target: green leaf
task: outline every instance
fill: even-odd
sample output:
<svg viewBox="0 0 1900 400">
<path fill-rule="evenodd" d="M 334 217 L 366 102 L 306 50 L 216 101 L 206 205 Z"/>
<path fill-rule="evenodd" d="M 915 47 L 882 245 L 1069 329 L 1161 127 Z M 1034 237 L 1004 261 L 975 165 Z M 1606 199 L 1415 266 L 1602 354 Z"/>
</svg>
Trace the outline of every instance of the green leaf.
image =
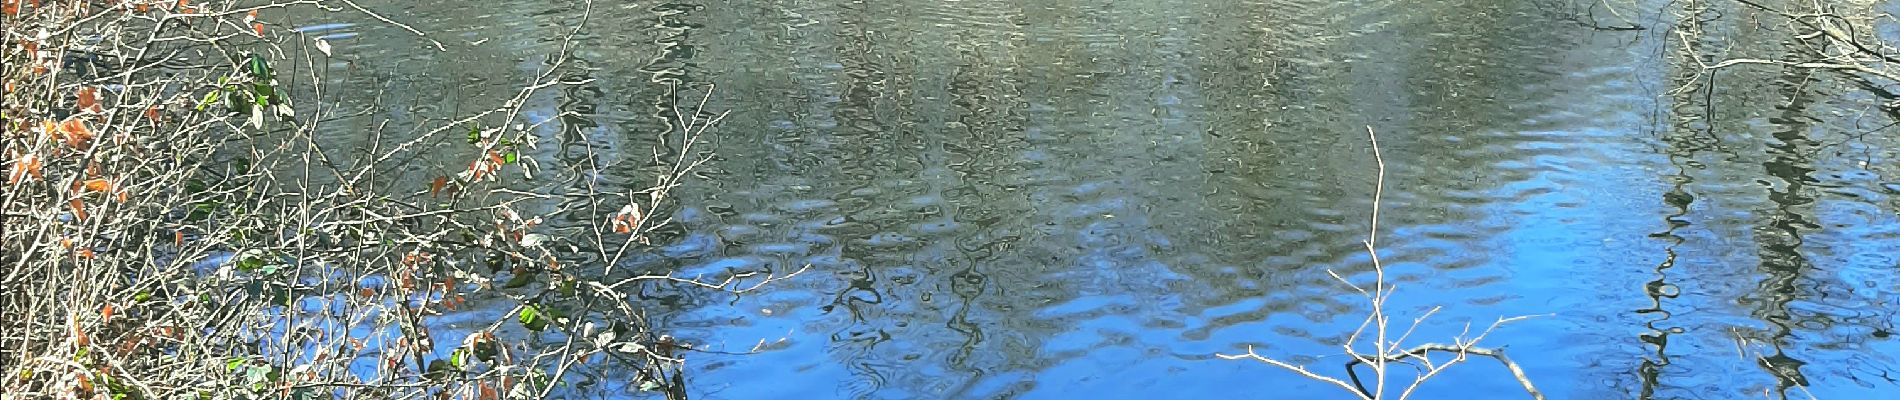
<svg viewBox="0 0 1900 400">
<path fill-rule="evenodd" d="M 458 370 L 466 370 L 467 352 L 464 348 L 456 348 L 452 353 L 449 359 L 450 366 Z"/>
<path fill-rule="evenodd" d="M 480 142 L 481 136 L 479 125 L 472 125 L 467 135 L 467 142 L 470 144 L 475 144 Z"/>
<path fill-rule="evenodd" d="M 252 54 L 248 62 L 248 68 L 252 77 L 260 81 L 269 81 L 272 77 L 272 72 L 266 60 L 262 55 L 256 54 Z"/>
<path fill-rule="evenodd" d="M 236 371 L 238 367 L 242 366 L 244 362 L 243 358 L 233 357 L 227 361 L 227 371 Z"/>
<path fill-rule="evenodd" d="M 487 362 L 493 362 L 500 351 L 496 342 L 489 340 L 484 340 L 475 343 L 471 351 L 474 356 L 479 360 Z"/>
<path fill-rule="evenodd" d="M 254 103 L 259 106 L 268 106 L 274 93 L 273 87 L 264 83 L 254 83 L 253 85 Z"/>
<path fill-rule="evenodd" d="M 256 258 L 246 258 L 238 262 L 236 266 L 238 270 L 250 272 L 251 271 L 255 271 L 259 269 L 263 266 L 263 261 Z"/>
<path fill-rule="evenodd" d="M 202 220 L 212 215 L 218 207 L 218 203 L 214 201 L 196 202 L 188 213 L 186 218 L 193 221 Z"/>
<path fill-rule="evenodd" d="M 510 151 L 504 157 L 504 164 L 513 164 L 518 162 L 518 152 Z"/>
<path fill-rule="evenodd" d="M 218 90 L 214 90 L 205 94 L 197 106 L 195 107 L 196 111 L 205 111 L 209 105 L 217 103 L 221 95 L 222 91 Z"/>
<path fill-rule="evenodd" d="M 540 316 L 540 311 L 532 305 L 528 305 L 523 307 L 518 319 L 527 329 L 534 331 L 540 331 L 546 328 L 547 321 Z"/>
</svg>

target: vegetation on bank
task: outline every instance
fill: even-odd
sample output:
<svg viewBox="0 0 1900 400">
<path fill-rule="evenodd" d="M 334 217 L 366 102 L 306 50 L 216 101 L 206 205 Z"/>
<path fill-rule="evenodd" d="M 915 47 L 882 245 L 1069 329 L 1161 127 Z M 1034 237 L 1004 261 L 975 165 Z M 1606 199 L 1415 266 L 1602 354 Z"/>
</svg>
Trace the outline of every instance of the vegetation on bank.
<svg viewBox="0 0 1900 400">
<path fill-rule="evenodd" d="M 540 398 L 586 381 L 577 376 L 610 375 L 634 389 L 684 397 L 679 367 L 692 347 L 650 330 L 631 293 L 653 284 L 733 291 L 749 289 L 796 271 L 744 271 L 710 282 L 613 269 L 645 246 L 647 235 L 667 223 L 669 193 L 709 154 L 695 146 L 724 115 L 704 111 L 705 98 L 681 102 L 667 132 L 653 132 L 671 151 L 614 164 L 601 161 L 593 143 L 564 143 L 562 149 L 585 156 L 537 159 L 537 130 L 562 118 L 529 119 L 521 111 L 539 94 L 582 83 L 561 75 L 583 16 L 514 97 L 492 108 L 405 126 L 378 120 L 357 146 L 323 138 L 346 129 L 326 123 L 363 115 L 326 91 L 332 44 L 288 30 L 287 17 L 336 13 L 383 21 L 431 42 L 427 35 L 348 0 L 207 1 L 203 0 L 0 0 L 0 78 L 5 79 L 0 156 L 7 177 L 0 205 L 0 388 L 7 398 Z M 636 190 L 604 187 L 592 177 L 614 168 L 647 172 L 650 184 Z M 446 314 L 459 316 L 456 330 L 440 323 Z M 436 42 L 426 51 L 455 51 Z M 435 166 L 423 160 L 458 160 Z"/>
</svg>

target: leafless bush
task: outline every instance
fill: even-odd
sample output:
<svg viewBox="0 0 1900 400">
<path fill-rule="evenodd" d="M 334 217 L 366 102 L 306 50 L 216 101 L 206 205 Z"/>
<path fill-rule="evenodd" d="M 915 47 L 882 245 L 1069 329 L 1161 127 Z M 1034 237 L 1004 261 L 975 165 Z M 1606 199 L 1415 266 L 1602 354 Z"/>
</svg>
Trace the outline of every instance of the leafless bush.
<svg viewBox="0 0 1900 400">
<path fill-rule="evenodd" d="M 1480 342 L 1501 325 L 1530 317 L 1499 318 L 1475 336 L 1469 336 L 1470 326 L 1450 343 L 1426 343 L 1407 347 L 1406 341 L 1415 330 L 1441 308 L 1435 307 L 1416 318 L 1402 332 L 1391 324 L 1391 315 L 1386 306 L 1397 287 L 1387 280 L 1385 267 L 1380 260 L 1377 249 L 1379 210 L 1384 187 L 1385 165 L 1375 135 L 1369 126 L 1367 130 L 1377 165 L 1377 175 L 1368 235 L 1362 243 L 1371 261 L 1374 277 L 1371 287 L 1355 284 L 1331 270 L 1326 272 L 1365 298 L 1370 310 L 1366 317 L 1341 345 L 1345 354 L 1352 358 L 1343 365 L 1350 381 L 1317 373 L 1304 367 L 1260 354 L 1250 346 L 1244 354 L 1218 355 L 1225 359 L 1251 359 L 1296 373 L 1305 378 L 1334 385 L 1351 393 L 1357 398 L 1368 400 L 1410 398 L 1421 385 L 1452 366 L 1467 361 L 1470 355 L 1491 357 L 1505 365 L 1530 396 L 1540 400 L 1544 398 L 1517 364 L 1505 355 L 1502 349 L 1479 347 Z M 1394 387 L 1398 392 L 1395 398 L 1387 386 L 1396 378 L 1389 373 L 1394 365 L 1413 366 L 1417 372 L 1402 388 Z M 1363 364 L 1372 370 L 1373 387 L 1368 389 L 1354 368 Z M 1433 352 L 1450 355 L 1443 359 L 1433 359 Z"/>
<path fill-rule="evenodd" d="M 515 97 L 492 109 L 417 127 L 378 126 L 368 148 L 347 148 L 316 138 L 324 123 L 347 113 L 321 100 L 328 44 L 290 32 L 259 17 L 293 10 L 360 13 L 426 35 L 347 0 L 241 1 L 132 0 L 61 1 L 1 0 L 4 132 L 0 145 L 8 179 L 0 205 L 0 390 L 9 398 L 305 398 L 542 398 L 587 365 L 635 371 L 634 385 L 683 398 L 678 369 L 688 345 L 648 330 L 640 308 L 627 300 L 638 285 L 665 282 L 726 291 L 745 291 L 801 271 L 739 271 L 707 281 L 613 270 L 663 224 L 670 191 L 710 156 L 698 144 L 725 114 L 676 108 L 673 127 L 659 135 L 679 151 L 652 157 L 663 170 L 641 191 L 611 192 L 588 177 L 617 166 L 598 162 L 590 143 L 583 163 L 535 160 L 536 128 L 561 119 L 529 120 L 520 113 L 536 92 L 585 83 L 560 78 L 584 15 Z M 418 176 L 417 154 L 467 135 L 450 176 Z M 477 307 L 507 310 L 481 326 L 451 335 L 434 328 L 439 315 Z M 531 179 L 565 183 L 543 190 L 521 183 Z"/>
</svg>

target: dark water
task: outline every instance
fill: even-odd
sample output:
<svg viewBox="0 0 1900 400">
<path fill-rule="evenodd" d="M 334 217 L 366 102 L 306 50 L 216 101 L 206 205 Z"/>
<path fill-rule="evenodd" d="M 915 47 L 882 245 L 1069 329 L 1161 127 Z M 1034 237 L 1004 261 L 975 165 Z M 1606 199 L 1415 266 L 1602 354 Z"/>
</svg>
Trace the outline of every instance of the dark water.
<svg viewBox="0 0 1900 400">
<path fill-rule="evenodd" d="M 863 1 L 801 1 L 601 2 L 582 34 L 573 77 L 595 81 L 538 98 L 533 119 L 571 112 L 548 137 L 597 143 L 612 158 L 648 157 L 671 101 L 665 87 L 718 85 L 710 108 L 733 111 L 712 145 L 719 155 L 681 194 L 678 231 L 664 236 L 653 262 L 687 275 L 812 265 L 812 272 L 754 294 L 689 293 L 649 301 L 660 329 L 712 349 L 753 355 L 691 354 L 687 363 L 694 398 L 1330 398 L 1344 394 L 1263 364 L 1217 359 L 1247 346 L 1336 375 L 1340 344 L 1367 308 L 1327 270 L 1364 282 L 1370 266 L 1362 247 L 1375 172 L 1364 128 L 1376 129 L 1389 168 L 1380 246 L 1399 291 L 1393 305 L 1403 322 L 1434 305 L 1446 307 L 1413 336 L 1439 342 L 1503 316 L 1552 314 L 1506 326 L 1486 342 L 1507 349 L 1551 398 L 1898 398 L 1893 332 L 1900 301 L 1900 191 L 1892 115 L 1872 83 L 1837 74 L 1759 67 L 1701 73 L 1693 59 L 1806 57 L 1772 17 L 1731 3 L 1512 1 Z M 329 15 L 322 30 L 352 67 L 335 85 L 342 90 L 393 92 L 402 105 L 382 117 L 444 116 L 499 102 L 526 81 L 581 11 L 573 1 L 381 2 L 372 5 L 445 41 L 451 52 L 429 52 L 409 33 L 351 14 Z M 1525 398 L 1500 366 L 1480 358 L 1427 384 L 1424 398 Z M 646 182 L 635 171 L 610 171 L 601 180 L 617 186 Z M 1634 23 L 1647 31 L 1592 29 Z M 1706 22 L 1680 27 L 1679 14 Z"/>
</svg>

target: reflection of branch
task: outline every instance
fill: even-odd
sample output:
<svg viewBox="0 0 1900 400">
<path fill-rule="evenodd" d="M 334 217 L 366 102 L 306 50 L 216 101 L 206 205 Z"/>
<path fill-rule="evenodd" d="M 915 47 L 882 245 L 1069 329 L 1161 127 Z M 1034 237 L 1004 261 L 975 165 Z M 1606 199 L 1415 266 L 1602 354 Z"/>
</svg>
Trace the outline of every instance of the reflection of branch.
<svg viewBox="0 0 1900 400">
<path fill-rule="evenodd" d="M 1429 343 L 1419 345 L 1395 355 L 1384 358 L 1389 361 L 1401 361 L 1412 358 L 1426 359 L 1428 353 L 1432 351 L 1450 352 L 1458 355 L 1457 360 L 1463 360 L 1466 355 L 1477 355 L 1491 357 L 1503 363 L 1515 378 L 1534 399 L 1545 399 L 1544 395 L 1533 385 L 1520 366 L 1503 353 L 1503 349 L 1492 349 L 1473 347 L 1468 343 L 1457 345 L 1452 345 L 1436 343 Z M 1420 377 L 1421 381 L 1443 370 L 1443 365 Z M 1351 367 L 1360 361 L 1355 360 L 1347 363 L 1347 369 L 1351 375 Z M 1360 384 L 1357 375 L 1353 374 L 1354 385 Z M 1362 393 L 1366 393 L 1362 385 L 1356 388 Z M 1405 393 L 1409 395 L 1411 388 Z"/>
<path fill-rule="evenodd" d="M 809 270 L 811 265 L 807 264 L 799 269 L 783 275 L 773 274 L 754 271 L 732 274 L 716 284 L 695 278 L 690 279 L 666 275 L 644 275 L 627 278 L 606 286 L 596 282 L 589 282 L 590 285 L 601 291 L 610 293 L 621 286 L 630 283 L 642 281 L 668 281 L 687 284 L 703 288 L 740 294 L 755 290 L 770 283 L 795 277 Z M 743 287 L 734 287 L 734 283 L 740 280 L 760 275 L 767 274 L 764 279 L 751 285 Z"/>
<path fill-rule="evenodd" d="M 428 40 L 440 51 L 446 51 L 445 46 L 440 42 L 428 37 L 425 33 L 407 25 L 397 22 L 363 7 L 351 0 L 342 0 L 342 1 L 360 12 L 385 23 L 400 27 L 426 40 Z"/>
<path fill-rule="evenodd" d="M 1757 59 L 1729 59 L 1704 67 L 1708 69 L 1719 69 L 1725 67 L 1742 64 L 1752 64 L 1777 65 L 1797 68 L 1816 69 L 1827 69 L 1853 71 L 1871 74 L 1900 84 L 1900 76 L 1892 72 L 1872 68 L 1862 64 L 1856 63 L 1797 62 L 1791 62 Z"/>
<path fill-rule="evenodd" d="M 1810 61 L 1786 61 L 1749 58 L 1730 58 L 1711 64 L 1705 63 L 1698 57 L 1688 57 L 1706 71 L 1747 64 L 1760 65 L 1773 65 L 1792 68 L 1819 70 L 1831 70 L 1862 73 L 1875 76 L 1893 83 L 1900 83 L 1900 72 L 1882 64 L 1900 63 L 1900 57 L 1889 55 L 1893 48 L 1882 43 L 1866 43 L 1850 32 L 1870 31 L 1857 26 L 1847 17 L 1833 13 L 1817 4 L 1812 12 L 1799 14 L 1771 7 L 1749 0 L 1735 0 L 1751 8 L 1780 16 L 1788 21 L 1788 28 L 1795 30 L 1793 37 L 1804 41 L 1819 38 L 1825 42 L 1810 48 L 1818 59 Z M 1678 29 L 1677 34 L 1682 41 L 1683 48 L 1692 52 L 1696 49 L 1687 32 Z M 1691 79 L 1681 90 L 1685 89 L 1698 79 Z"/>
<path fill-rule="evenodd" d="M 1624 16 L 1608 3 L 1608 0 L 1596 0 L 1589 7 L 1584 16 L 1580 16 L 1578 22 L 1582 24 L 1581 18 L 1590 18 L 1589 23 L 1585 26 L 1595 30 L 1614 31 L 1638 31 L 1647 29 L 1637 24 Z M 1596 15 L 1594 11 L 1599 5 L 1617 19 L 1623 22 L 1624 25 L 1608 26 L 1604 25 L 1596 19 Z"/>
</svg>

